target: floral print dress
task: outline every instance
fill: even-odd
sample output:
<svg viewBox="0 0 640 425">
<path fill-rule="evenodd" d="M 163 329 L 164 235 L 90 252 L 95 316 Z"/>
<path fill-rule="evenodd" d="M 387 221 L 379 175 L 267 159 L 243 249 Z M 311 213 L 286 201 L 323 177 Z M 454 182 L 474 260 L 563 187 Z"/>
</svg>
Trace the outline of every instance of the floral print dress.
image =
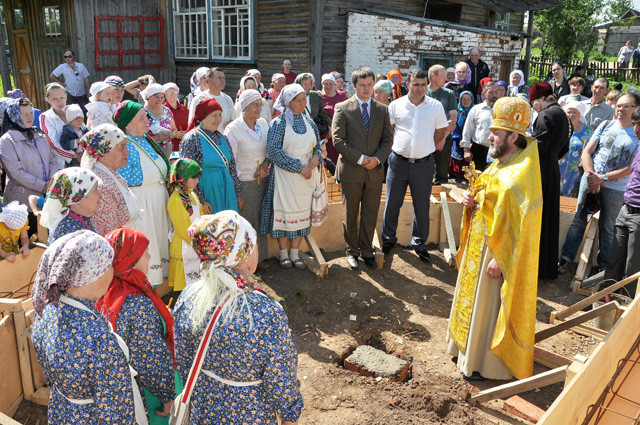
<svg viewBox="0 0 640 425">
<path fill-rule="evenodd" d="M 94 308 L 92 300 L 78 299 L 66 295 L 87 307 L 91 312 L 83 311 L 60 302 L 57 306 L 50 304 L 45 307 L 42 317 L 33 324 L 33 345 L 47 384 L 51 389 L 48 412 L 48 421 L 50 425 L 65 424 L 136 424 L 131 380 L 128 363 L 124 354 L 110 330 L 107 320 Z M 78 404 L 77 400 L 94 400 L 85 404 Z"/>
<path fill-rule="evenodd" d="M 281 306 L 266 296 L 255 291 L 244 294 L 247 306 L 238 309 L 239 313 L 226 323 L 220 320 L 213 331 L 212 338 L 197 382 L 191 397 L 191 422 L 199 424 L 278 424 L 277 414 L 285 421 L 295 421 L 299 418 L 303 404 L 297 381 L 297 353 L 291 338 L 287 317 Z M 174 313 L 174 332 L 176 344 L 176 362 L 183 381 L 185 382 L 204 331 L 213 313 L 213 306 L 200 325 L 194 329 L 190 316 L 197 294 L 198 285 L 190 285 L 179 296 Z M 229 385 L 218 381 L 203 371 L 209 371 L 226 380 L 243 382 L 262 380 L 262 384 L 241 387 Z M 239 287 L 251 286 L 230 269 L 224 269 L 236 279 Z"/>
<path fill-rule="evenodd" d="M 581 154 L 593 133 L 593 129 L 587 125 L 583 125 L 583 127 L 579 132 L 574 132 L 570 140 L 569 150 L 562 159 L 559 160 L 559 164 L 561 179 L 561 195 L 563 196 L 576 198 L 578 195 L 580 178 L 581 174 L 578 167 L 581 158 Z"/>
<path fill-rule="evenodd" d="M 70 211 L 67 216 L 62 219 L 53 233 L 49 235 L 48 243 L 51 244 L 57 239 L 63 236 L 79 230 L 89 230 L 94 232 L 96 231 L 91 222 L 91 218 L 81 216 Z"/>
</svg>

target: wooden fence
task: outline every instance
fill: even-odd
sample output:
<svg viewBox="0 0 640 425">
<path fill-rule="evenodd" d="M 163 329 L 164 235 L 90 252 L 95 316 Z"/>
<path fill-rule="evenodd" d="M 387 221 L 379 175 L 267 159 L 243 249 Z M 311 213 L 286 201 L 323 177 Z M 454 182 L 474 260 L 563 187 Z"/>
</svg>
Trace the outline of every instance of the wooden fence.
<svg viewBox="0 0 640 425">
<path fill-rule="evenodd" d="M 595 78 L 605 77 L 611 81 L 619 82 L 623 81 L 636 83 L 640 83 L 640 68 L 620 68 L 617 62 L 595 61 L 588 61 L 588 68 L 593 69 Z M 540 57 L 531 57 L 530 68 L 530 77 L 536 77 L 542 81 L 551 71 L 552 60 L 544 60 Z M 575 60 L 565 64 L 565 71 L 568 76 L 574 73 L 577 66 L 583 65 L 583 60 Z"/>
</svg>

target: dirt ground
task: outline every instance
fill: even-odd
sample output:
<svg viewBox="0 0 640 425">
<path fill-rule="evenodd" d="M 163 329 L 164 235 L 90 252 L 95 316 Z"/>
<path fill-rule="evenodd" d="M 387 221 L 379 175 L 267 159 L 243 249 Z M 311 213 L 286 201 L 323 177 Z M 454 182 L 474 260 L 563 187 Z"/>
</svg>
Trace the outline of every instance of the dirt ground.
<svg viewBox="0 0 640 425">
<path fill-rule="evenodd" d="M 501 410 L 502 401 L 489 402 L 478 408 L 469 406 L 462 397 L 469 387 L 446 352 L 445 336 L 457 272 L 449 267 L 436 247 L 430 247 L 432 264 L 423 263 L 410 249 L 396 247 L 386 258 L 384 270 L 373 270 L 362 264 L 359 270 L 351 271 L 342 252 L 325 253 L 330 266 L 328 277 L 322 280 L 307 270 L 282 270 L 274 259 L 270 260 L 270 269 L 258 273 L 263 280 L 265 289 L 281 302 L 287 312 L 295 344 L 298 350 L 298 374 L 305 405 L 299 424 L 376 424 L 474 424 L 521 423 Z M 359 344 L 368 344 L 412 362 L 412 378 L 405 384 L 361 376 L 342 367 L 342 362 Z M 550 312 L 572 304 L 584 298 L 570 291 L 569 284 L 574 268 L 554 282 L 540 282 L 537 312 L 537 330 L 548 326 Z M 577 353 L 589 354 L 599 341 L 567 331 L 544 341 L 541 346 L 571 359 Z M 25 425 L 46 424 L 46 409 L 24 401 L 14 418 Z M 562 383 L 520 395 L 542 409 L 547 409 L 562 390 Z M 478 389 L 485 389 L 503 383 L 495 381 L 472 382 Z M 535 374 L 547 370 L 537 364 Z"/>
</svg>

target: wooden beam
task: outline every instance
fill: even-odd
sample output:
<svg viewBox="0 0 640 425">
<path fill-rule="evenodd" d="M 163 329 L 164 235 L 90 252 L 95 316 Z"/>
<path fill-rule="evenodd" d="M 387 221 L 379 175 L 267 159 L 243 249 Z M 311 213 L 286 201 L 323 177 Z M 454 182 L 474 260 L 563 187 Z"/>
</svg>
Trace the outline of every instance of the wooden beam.
<svg viewBox="0 0 640 425">
<path fill-rule="evenodd" d="M 9 61 L 4 48 L 6 40 L 4 31 L 6 27 L 6 23 L 5 25 L 0 24 L 0 46 L 2 46 L 2 49 L 0 53 L 0 75 L 2 79 L 2 84 L 4 92 L 4 96 L 7 97 L 8 95 L 8 91 L 12 90 L 12 86 L 10 72 Z M 5 8 L 9 9 L 8 8 L 5 4 Z"/>
<path fill-rule="evenodd" d="M 373 240 L 372 244 L 374 249 L 374 256 L 376 263 L 377 269 L 382 269 L 384 265 L 384 253 L 382 252 L 380 240 L 379 236 L 377 232 L 377 229 L 374 229 L 374 233 Z"/>
<path fill-rule="evenodd" d="M 12 313 L 14 318 L 15 330 L 18 352 L 24 398 L 28 400 L 35 391 L 32 378 L 30 354 L 28 341 L 28 337 L 26 331 L 26 319 L 24 310 L 20 310 Z"/>
<path fill-rule="evenodd" d="M 565 309 L 558 312 L 554 310 L 551 314 L 550 321 L 552 324 L 556 320 L 562 320 L 592 304 L 596 301 L 598 301 L 607 295 L 628 284 L 640 278 L 640 272 L 638 272 L 633 275 L 626 278 L 596 293 Z"/>
<path fill-rule="evenodd" d="M 20 423 L 16 421 L 11 418 L 15 413 L 19 407 L 19 406 L 24 399 L 23 395 L 20 396 L 7 411 L 6 415 L 0 412 L 0 424 L 5 425 L 12 425 L 16 424 L 21 425 Z"/>
<path fill-rule="evenodd" d="M 525 66 L 524 72 L 525 80 L 525 84 L 529 85 L 528 84 L 530 72 L 531 51 L 533 40 L 534 13 L 533 9 L 528 11 L 527 32 L 528 36 L 526 40 Z"/>
<path fill-rule="evenodd" d="M 565 357 L 547 350 L 538 346 L 534 346 L 534 362 L 535 362 L 551 369 L 557 368 L 563 366 L 568 366 L 572 364 L 571 360 Z"/>
<path fill-rule="evenodd" d="M 14 299 L 0 298 L 0 313 L 14 312 L 23 311 L 22 300 L 20 299 Z"/>
<path fill-rule="evenodd" d="M 309 29 L 309 68 L 312 73 L 317 76 L 322 75 L 322 58 L 323 36 L 323 24 L 324 0 L 310 0 L 309 3 L 310 13 L 309 20 L 310 24 Z M 316 89 L 320 89 L 317 86 Z"/>
<path fill-rule="evenodd" d="M 39 405 L 48 406 L 49 403 L 50 393 L 51 392 L 49 387 L 44 386 L 40 388 L 36 391 L 32 395 L 30 400 L 31 402 Z"/>
<path fill-rule="evenodd" d="M 576 292 L 588 272 L 588 266 L 590 259 L 592 249 L 598 227 L 600 212 L 598 211 L 593 215 L 588 224 L 588 229 L 584 240 L 583 247 L 572 285 L 572 289 Z M 578 215 L 580 212 L 576 212 Z"/>
<path fill-rule="evenodd" d="M 447 197 L 447 193 L 443 191 L 440 194 L 441 208 L 445 226 L 448 245 L 449 253 L 445 257 L 446 261 L 449 266 L 455 266 L 455 258 L 457 251 L 457 249 L 449 210 Z"/>
<path fill-rule="evenodd" d="M 471 404 L 484 402 L 495 399 L 509 397 L 513 395 L 561 382 L 565 380 L 566 374 L 567 366 L 563 366 L 530 377 L 505 384 L 486 390 L 482 391 L 471 397 L 469 401 Z"/>
<path fill-rule="evenodd" d="M 313 256 L 311 257 L 305 253 L 301 251 L 299 252 L 299 256 L 302 261 L 315 273 L 322 278 L 326 278 L 328 274 L 328 265 L 325 260 L 315 240 L 310 233 L 305 239 L 310 250 Z"/>
<path fill-rule="evenodd" d="M 618 302 L 612 301 L 580 315 L 551 327 L 536 332 L 535 337 L 535 342 L 537 343 L 552 336 L 597 317 L 598 317 L 610 311 L 615 310 L 619 307 Z"/>
</svg>

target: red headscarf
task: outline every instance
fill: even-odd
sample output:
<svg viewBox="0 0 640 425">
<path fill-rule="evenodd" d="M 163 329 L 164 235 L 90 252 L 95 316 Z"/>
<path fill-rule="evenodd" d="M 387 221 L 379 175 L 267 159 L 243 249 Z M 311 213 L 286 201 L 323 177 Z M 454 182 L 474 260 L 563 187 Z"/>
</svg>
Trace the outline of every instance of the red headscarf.
<svg viewBox="0 0 640 425">
<path fill-rule="evenodd" d="M 387 75 L 387 79 L 391 81 L 391 77 L 395 75 L 399 76 L 400 80 L 398 84 L 394 85 L 393 90 L 393 98 L 394 100 L 399 98 L 403 96 L 402 91 L 401 93 L 402 81 L 402 75 L 400 71 L 396 69 L 389 71 Z"/>
<path fill-rule="evenodd" d="M 221 105 L 213 98 L 207 98 L 199 103 L 196 108 L 194 115 L 187 129 L 187 133 L 188 132 L 196 128 L 200 123 L 203 120 L 212 113 L 217 110 L 222 111 Z"/>
<path fill-rule="evenodd" d="M 484 85 L 488 82 L 493 81 L 492 78 L 488 77 L 481 79 L 479 83 L 480 93 L 484 90 Z"/>
<path fill-rule="evenodd" d="M 112 247 L 115 253 L 113 262 L 114 276 L 107 293 L 95 303 L 96 308 L 104 314 L 116 331 L 116 320 L 122 306 L 128 295 L 132 294 L 145 296 L 151 300 L 166 324 L 166 342 L 174 359 L 175 367 L 173 324 L 172 315 L 155 290 L 149 283 L 145 274 L 139 270 L 133 269 L 146 250 L 149 244 L 149 239 L 140 231 L 127 227 L 122 226 L 107 234 L 105 238 Z"/>
</svg>

